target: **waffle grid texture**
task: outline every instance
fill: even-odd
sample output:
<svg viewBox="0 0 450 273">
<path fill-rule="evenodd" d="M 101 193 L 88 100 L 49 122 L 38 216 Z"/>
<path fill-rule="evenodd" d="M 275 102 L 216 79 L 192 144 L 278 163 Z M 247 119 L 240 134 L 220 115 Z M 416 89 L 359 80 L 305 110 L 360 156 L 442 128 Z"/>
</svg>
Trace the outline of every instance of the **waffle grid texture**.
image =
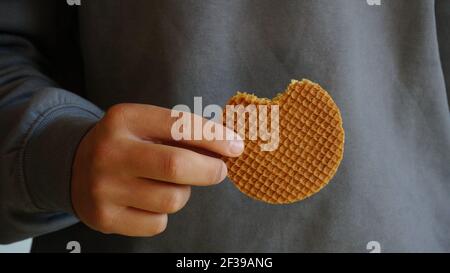
<svg viewBox="0 0 450 273">
<path fill-rule="evenodd" d="M 262 151 L 260 145 L 267 142 L 260 139 L 254 140 L 248 140 L 248 134 L 249 130 L 247 122 L 245 142 L 246 146 L 242 155 L 237 158 L 224 158 L 228 168 L 228 175 L 240 191 L 255 199 L 273 204 L 287 204 L 302 200 L 320 191 L 333 177 L 343 157 L 344 145 L 344 132 L 340 111 L 328 93 L 319 85 L 308 80 L 297 81 L 293 80 L 285 92 L 280 94 L 272 100 L 259 98 L 253 95 L 240 92 L 229 100 L 228 105 L 279 105 L 279 133 L 280 141 L 277 149 L 273 151 Z M 270 117 L 270 107 L 267 115 Z"/>
</svg>

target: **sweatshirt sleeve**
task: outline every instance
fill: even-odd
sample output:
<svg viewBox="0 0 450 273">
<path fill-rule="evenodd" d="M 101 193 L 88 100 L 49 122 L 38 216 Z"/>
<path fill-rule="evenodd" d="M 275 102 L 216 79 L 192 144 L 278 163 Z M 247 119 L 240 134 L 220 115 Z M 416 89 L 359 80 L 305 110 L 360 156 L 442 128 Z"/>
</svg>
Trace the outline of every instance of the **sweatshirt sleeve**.
<svg viewBox="0 0 450 273">
<path fill-rule="evenodd" d="M 5 30 L 7 26 L 2 25 L 3 17 L 0 21 L 0 244 L 8 243 L 62 229 L 77 222 L 72 210 L 70 192 L 71 166 L 77 146 L 86 132 L 101 118 L 102 112 L 99 108 L 82 98 L 61 88 L 43 73 L 41 65 L 45 60 L 30 40 L 20 34 Z"/>
<path fill-rule="evenodd" d="M 450 1 L 446 0 L 436 0 L 435 4 L 436 14 L 436 22 L 440 54 L 443 72 L 444 78 L 446 83 L 447 97 L 449 108 L 450 110 L 450 27 Z"/>
</svg>

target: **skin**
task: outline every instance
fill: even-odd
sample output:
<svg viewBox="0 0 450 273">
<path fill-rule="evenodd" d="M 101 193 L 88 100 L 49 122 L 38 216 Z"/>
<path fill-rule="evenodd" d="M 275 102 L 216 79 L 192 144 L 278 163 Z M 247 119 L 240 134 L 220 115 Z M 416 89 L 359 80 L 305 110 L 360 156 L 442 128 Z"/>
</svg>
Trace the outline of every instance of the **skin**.
<svg viewBox="0 0 450 273">
<path fill-rule="evenodd" d="M 171 138 L 171 127 L 175 120 L 168 109 L 143 104 L 118 104 L 109 109 L 101 120 L 85 135 L 77 149 L 72 170 L 71 192 L 73 208 L 79 219 L 93 229 L 108 234 L 119 234 L 129 236 L 154 236 L 166 230 L 169 214 L 175 213 L 184 207 L 190 198 L 191 186 L 211 186 L 222 182 L 227 174 L 227 167 L 218 155 L 233 157 L 239 156 L 244 150 L 243 140 L 217 140 L 209 141 L 203 140 L 174 142 Z"/>
</svg>

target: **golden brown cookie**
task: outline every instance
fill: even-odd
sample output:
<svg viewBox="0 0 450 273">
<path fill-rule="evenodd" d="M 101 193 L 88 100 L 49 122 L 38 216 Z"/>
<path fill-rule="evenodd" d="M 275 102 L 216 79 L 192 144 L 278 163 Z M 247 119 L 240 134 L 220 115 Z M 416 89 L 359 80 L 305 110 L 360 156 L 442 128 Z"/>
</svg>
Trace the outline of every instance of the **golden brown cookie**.
<svg viewBox="0 0 450 273">
<path fill-rule="evenodd" d="M 321 86 L 308 80 L 297 81 L 293 80 L 285 92 L 280 94 L 272 100 L 266 99 L 261 99 L 246 93 L 239 93 L 230 99 L 227 105 L 279 105 L 279 143 L 275 151 L 262 151 L 261 144 L 266 142 L 260 139 L 254 140 L 245 139 L 245 150 L 239 158 L 224 158 L 228 168 L 228 176 L 241 191 L 252 198 L 273 204 L 286 204 L 302 200 L 320 191 L 330 180 L 334 175 L 343 157 L 344 143 L 344 131 L 340 111 L 330 96 Z M 248 126 L 245 133 L 248 134 Z"/>
</svg>

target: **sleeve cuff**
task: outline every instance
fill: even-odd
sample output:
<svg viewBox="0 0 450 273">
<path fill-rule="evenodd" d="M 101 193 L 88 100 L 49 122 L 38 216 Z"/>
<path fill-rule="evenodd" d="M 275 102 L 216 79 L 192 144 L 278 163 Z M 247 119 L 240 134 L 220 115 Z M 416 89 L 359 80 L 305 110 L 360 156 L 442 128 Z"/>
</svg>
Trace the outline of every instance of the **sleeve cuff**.
<svg viewBox="0 0 450 273">
<path fill-rule="evenodd" d="M 63 105 L 53 109 L 39 120 L 29 138 L 25 146 L 23 159 L 24 177 L 31 199 L 37 209 L 46 212 L 62 212 L 74 214 L 71 199 L 71 189 L 70 185 L 72 168 L 72 164 L 76 150 L 83 137 L 88 131 L 100 118 L 102 114 L 100 110 L 89 110 L 73 105 Z"/>
</svg>

